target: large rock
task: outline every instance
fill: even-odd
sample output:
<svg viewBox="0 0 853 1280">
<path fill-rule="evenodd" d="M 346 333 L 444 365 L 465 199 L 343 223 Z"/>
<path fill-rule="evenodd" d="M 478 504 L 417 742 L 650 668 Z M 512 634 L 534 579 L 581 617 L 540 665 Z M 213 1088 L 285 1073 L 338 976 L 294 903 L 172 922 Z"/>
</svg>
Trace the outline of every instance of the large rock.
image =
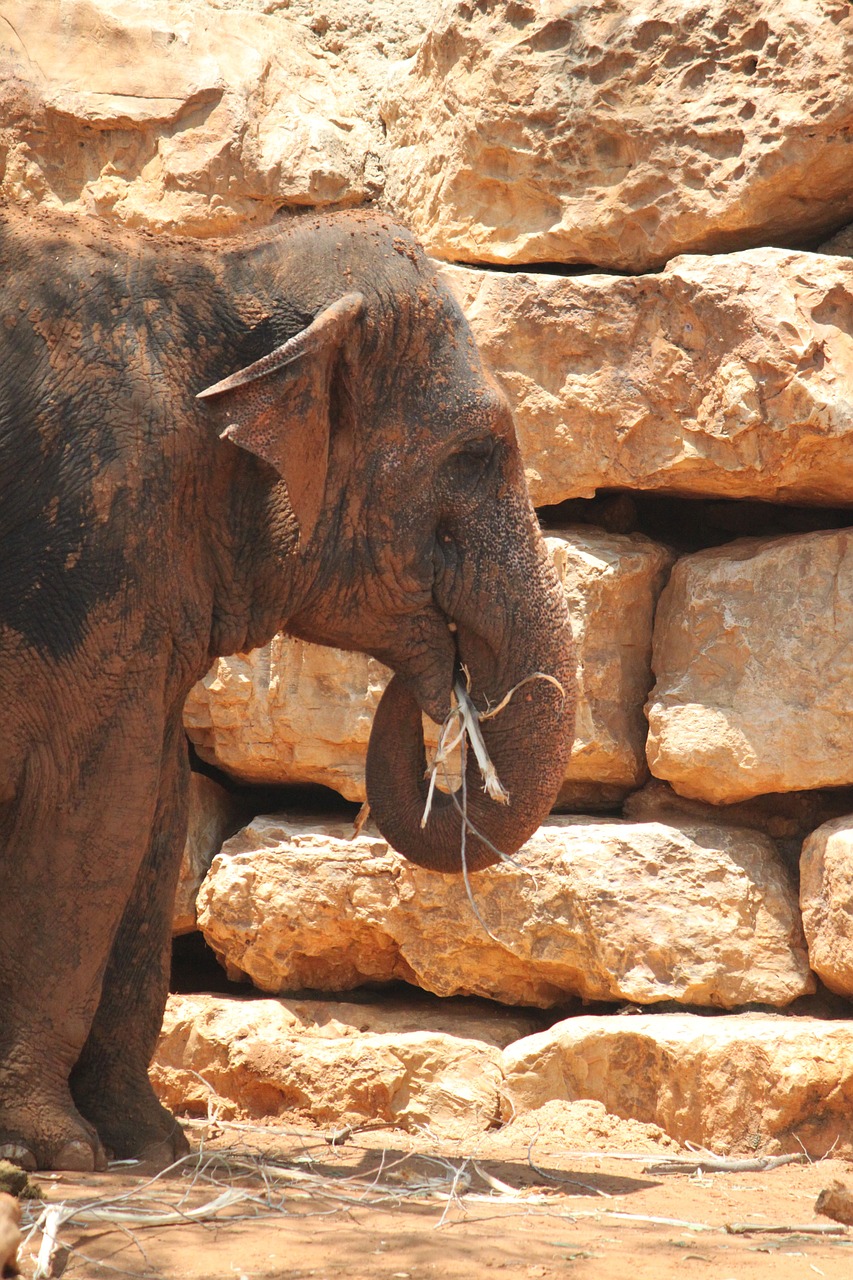
<svg viewBox="0 0 853 1280">
<path fill-rule="evenodd" d="M 811 966 L 829 989 L 847 997 L 853 997 L 853 814 L 823 824 L 804 842 L 801 859 L 800 898 L 804 931 L 808 946 Z"/>
<path fill-rule="evenodd" d="M 439 876 L 405 862 L 380 839 L 367 834 L 352 840 L 344 826 L 278 817 L 259 817 L 225 845 L 201 888 L 198 926 L 233 978 L 249 977 L 260 990 L 275 992 L 307 988 L 334 991 L 401 978 L 440 995 L 482 995 L 510 1004 L 549 1007 L 575 995 L 592 1000 L 673 1001 L 728 1008 L 754 1001 L 782 1005 L 813 989 L 794 889 L 769 840 L 755 832 L 700 824 L 679 826 L 555 818 L 541 828 L 519 855 L 520 866 L 502 865 L 472 878 L 473 906 L 460 877 Z"/>
<path fill-rule="evenodd" d="M 377 1119 L 403 1128 L 428 1125 L 436 1134 L 459 1137 L 477 1134 L 495 1123 L 500 1111 L 502 1046 L 533 1031 L 536 1022 L 529 1015 L 488 1012 L 466 1005 L 438 1008 L 431 1004 L 405 1007 L 398 1002 L 381 1007 L 305 1000 L 239 1000 L 210 996 L 171 996 L 150 1076 L 162 1100 L 182 1115 L 239 1114 L 253 1119 L 294 1115 L 330 1126 Z"/>
<path fill-rule="evenodd" d="M 563 276 L 444 267 L 444 276 L 462 304 L 486 359 L 499 376 L 512 404 L 532 496 L 537 507 L 575 497 L 592 497 L 598 489 L 645 489 L 677 494 L 826 504 L 853 501 L 853 413 L 848 390 L 853 379 L 853 263 L 849 259 L 758 248 L 741 254 L 678 257 L 659 274 L 636 278 L 600 275 Z"/>
<path fill-rule="evenodd" d="M 199 755 L 241 782 L 253 784 L 315 783 L 333 788 L 350 800 L 365 800 L 364 769 L 373 714 L 390 675 L 387 668 L 366 655 L 341 652 L 278 634 L 269 645 L 251 652 L 217 660 L 206 677 L 193 688 L 185 705 L 184 724 Z"/>
<path fill-rule="evenodd" d="M 622 806 L 622 817 L 635 822 L 661 821 L 678 825 L 683 822 L 721 824 L 761 831 L 772 839 L 790 867 L 798 871 L 804 839 L 826 822 L 853 812 L 853 789 L 847 788 L 767 794 L 727 805 L 714 805 L 679 795 L 666 783 L 652 777 L 645 785 L 627 797 Z"/>
<path fill-rule="evenodd" d="M 490 4 L 445 3 L 415 57 L 391 84 L 382 106 L 393 154 L 388 190 L 392 202 L 436 255 L 462 261 L 583 263 L 630 271 L 646 271 L 683 252 L 711 253 L 768 242 L 790 244 L 835 229 L 853 216 L 853 18 L 841 0 L 722 1 L 702 5 L 653 0 L 639 8 L 632 0 L 589 0 L 569 6 L 555 1 L 495 0 Z"/>
<path fill-rule="evenodd" d="M 554 1147 L 655 1151 L 676 1140 L 720 1152 L 753 1156 L 803 1150 L 818 1159 L 830 1150 L 849 1158 L 853 1153 L 849 1116 L 853 1098 L 853 1022 L 752 1014 L 712 1017 L 687 1014 L 575 1017 L 540 1032 L 533 1016 L 435 1001 L 350 1004 L 316 1000 L 239 999 L 198 995 L 171 996 L 150 1075 L 162 1100 L 182 1116 L 263 1120 L 273 1117 L 336 1128 L 371 1120 L 409 1130 L 427 1127 L 434 1136 L 477 1141 L 477 1150 L 486 1158 L 501 1158 L 511 1133 L 544 1155 Z M 500 1116 L 511 1122 L 508 1131 L 494 1132 Z"/>
<path fill-rule="evenodd" d="M 307 25 L 249 6 L 231 9 L 206 0 L 147 0 L 143 6 L 131 0 L 6 0 L 0 34 L 0 123 L 3 163 L 0 191 L 9 199 L 79 210 L 145 227 L 211 235 L 248 223 L 267 222 L 282 205 L 354 204 L 376 197 L 382 187 L 382 130 L 356 75 L 327 47 L 320 46 Z"/>
<path fill-rule="evenodd" d="M 177 936 L 196 930 L 196 902 L 198 891 L 209 869 L 214 856 L 219 852 L 225 839 L 234 834 L 252 814 L 245 799 L 234 795 L 212 779 L 194 771 L 190 776 L 188 827 L 176 896 L 173 918 L 173 934 Z"/>
<path fill-rule="evenodd" d="M 651 682 L 651 639 L 656 605 L 674 559 L 665 548 L 639 535 L 610 535 L 601 530 L 574 528 L 545 539 L 568 600 L 577 652 L 577 693 L 575 739 L 567 773 L 555 807 L 565 810 L 610 807 L 643 782 L 647 773 L 645 746 L 647 727 L 642 708 Z"/>
<path fill-rule="evenodd" d="M 686 796 L 717 803 L 729 803 L 764 793 L 849 785 L 853 782 L 853 724 L 848 710 L 853 699 L 853 529 L 768 540 L 749 539 L 679 559 L 657 609 L 653 663 L 657 681 L 648 702 L 649 734 L 647 750 L 651 771 Z"/>
<path fill-rule="evenodd" d="M 364 655 L 343 653 L 279 635 L 263 649 L 217 661 L 208 676 L 192 690 L 185 709 L 186 728 L 201 757 L 245 783 L 319 783 L 337 790 L 349 800 L 364 800 L 364 767 L 373 713 L 390 674 L 385 666 Z M 578 658 L 578 708 L 575 746 L 559 801 L 560 807 L 612 805 L 643 780 L 646 774 L 643 702 L 651 684 L 651 633 L 655 606 L 673 558 L 665 548 L 639 535 L 621 536 L 581 527 L 553 532 L 546 542 L 571 604 Z M 427 725 L 428 740 L 435 744 L 436 729 Z"/>
<path fill-rule="evenodd" d="M 853 1105 L 853 1022 L 749 1014 L 719 1017 L 684 1014 L 662 1014 L 612 1018 L 588 1016 L 569 1019 L 508 1047 L 504 1052 L 506 1115 L 524 1113 L 555 1099 L 592 1099 L 603 1103 L 608 1112 L 657 1125 L 678 1140 L 725 1153 L 768 1154 L 805 1150 L 817 1159 L 832 1151 L 841 1156 L 853 1154 L 850 1112 Z"/>
</svg>

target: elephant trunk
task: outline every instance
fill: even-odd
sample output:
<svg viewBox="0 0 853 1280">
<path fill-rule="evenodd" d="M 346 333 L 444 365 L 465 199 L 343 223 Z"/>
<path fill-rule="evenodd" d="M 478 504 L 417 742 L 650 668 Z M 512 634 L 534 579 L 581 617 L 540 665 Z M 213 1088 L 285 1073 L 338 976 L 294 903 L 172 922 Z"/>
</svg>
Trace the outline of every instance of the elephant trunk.
<svg viewBox="0 0 853 1280">
<path fill-rule="evenodd" d="M 561 623 L 551 627 L 547 650 L 515 658 L 513 675 L 502 677 L 503 689 L 498 688 L 493 669 L 484 680 L 475 678 L 470 695 L 482 713 L 485 689 L 492 704 L 536 671 L 553 679 L 533 678 L 520 685 L 501 712 L 480 722 L 485 744 L 500 781 L 509 797 L 505 805 L 488 796 L 472 749 L 467 749 L 465 863 L 469 871 L 484 868 L 513 853 L 531 836 L 552 807 L 565 774 L 573 740 L 575 677 L 568 619 L 564 611 Z M 411 861 L 439 872 L 462 872 L 463 825 L 461 788 L 455 797 L 436 790 L 425 826 L 421 827 L 428 791 L 421 708 L 407 685 L 396 675 L 387 686 L 374 718 L 367 759 L 367 792 L 373 818 L 389 843 Z M 460 651 L 464 653 L 464 635 L 460 634 Z"/>
</svg>

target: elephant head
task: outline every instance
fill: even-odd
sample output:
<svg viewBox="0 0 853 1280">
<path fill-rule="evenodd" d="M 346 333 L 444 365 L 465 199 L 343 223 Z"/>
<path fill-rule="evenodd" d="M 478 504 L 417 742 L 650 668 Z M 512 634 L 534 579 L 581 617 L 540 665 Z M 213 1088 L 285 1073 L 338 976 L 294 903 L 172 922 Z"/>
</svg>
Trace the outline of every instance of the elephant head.
<svg viewBox="0 0 853 1280">
<path fill-rule="evenodd" d="M 374 717 L 367 762 L 367 791 L 374 820 L 390 843 L 411 860 L 441 871 L 461 870 L 463 837 L 460 798 L 438 792 L 422 826 L 427 791 L 421 713 L 441 722 L 449 710 L 454 681 L 465 680 L 477 710 L 484 713 L 512 694 L 500 713 L 482 721 L 486 746 L 509 799 L 503 804 L 486 795 L 472 752 L 466 776 L 466 866 L 473 871 L 513 852 L 532 834 L 555 800 L 571 750 L 574 707 L 574 668 L 565 598 L 547 554 L 528 494 L 507 398 L 485 371 L 461 310 L 409 234 L 380 220 L 362 222 L 360 238 L 345 234 L 353 215 L 327 220 L 281 265 L 282 280 L 307 279 L 306 292 L 292 308 L 310 319 L 275 350 L 201 394 L 217 411 L 222 437 L 268 462 L 282 479 L 300 537 L 283 622 L 289 632 L 309 640 L 370 653 L 395 671 Z"/>
</svg>

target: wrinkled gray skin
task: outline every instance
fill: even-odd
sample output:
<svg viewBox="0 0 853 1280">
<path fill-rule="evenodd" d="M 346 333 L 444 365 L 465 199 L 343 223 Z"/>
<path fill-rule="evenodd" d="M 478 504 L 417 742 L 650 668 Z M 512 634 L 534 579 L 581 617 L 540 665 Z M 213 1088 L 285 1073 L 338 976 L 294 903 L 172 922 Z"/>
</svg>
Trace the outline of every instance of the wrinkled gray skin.
<svg viewBox="0 0 853 1280">
<path fill-rule="evenodd" d="M 566 696 L 540 679 L 525 686 L 487 727 L 492 755 L 512 798 L 506 809 L 485 798 L 475 774 L 469 784 L 472 818 L 487 844 L 468 833 L 468 865 L 475 869 L 516 848 L 546 814 L 562 777 L 571 741 L 573 677 L 566 611 L 527 496 L 511 419 L 502 395 L 484 373 L 464 319 L 408 233 L 372 215 L 305 218 L 239 244 L 167 243 L 56 217 L 6 210 L 0 217 L 0 254 L 4 293 L 0 369 L 0 891 L 0 1152 L 31 1168 L 102 1168 L 106 1152 L 166 1162 L 186 1147 L 179 1129 L 154 1096 L 146 1077 L 166 998 L 171 909 L 186 826 L 187 757 L 180 716 L 187 692 L 215 657 L 261 645 L 280 628 L 310 640 L 373 654 L 396 671 L 380 707 L 370 747 L 369 793 L 379 827 L 404 854 L 442 870 L 459 870 L 460 826 L 457 810 L 444 798 L 423 830 L 421 711 L 443 719 L 458 663 L 465 662 L 480 709 L 535 670 L 562 681 Z"/>
</svg>

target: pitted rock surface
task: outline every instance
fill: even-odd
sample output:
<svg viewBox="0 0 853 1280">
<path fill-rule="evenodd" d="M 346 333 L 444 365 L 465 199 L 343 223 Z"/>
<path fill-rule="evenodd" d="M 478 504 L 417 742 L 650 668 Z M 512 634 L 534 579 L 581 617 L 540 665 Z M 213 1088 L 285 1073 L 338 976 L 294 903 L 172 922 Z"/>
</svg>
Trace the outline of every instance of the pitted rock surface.
<svg viewBox="0 0 853 1280">
<path fill-rule="evenodd" d="M 551 1007 L 575 995 L 590 1000 L 667 1001 L 727 1008 L 754 1001 L 782 1006 L 814 988 L 801 930 L 795 888 L 770 839 L 752 831 L 702 823 L 673 825 L 552 817 L 519 853 L 516 864 L 491 868 L 470 879 L 476 914 L 460 877 L 438 876 L 406 863 L 374 834 L 353 838 L 345 825 L 279 816 L 259 817 L 223 847 L 199 895 L 199 927 L 232 978 L 249 977 L 257 988 L 272 993 L 310 988 L 338 992 L 366 983 L 403 979 L 439 995 L 480 995 L 511 1004 Z"/>
</svg>

